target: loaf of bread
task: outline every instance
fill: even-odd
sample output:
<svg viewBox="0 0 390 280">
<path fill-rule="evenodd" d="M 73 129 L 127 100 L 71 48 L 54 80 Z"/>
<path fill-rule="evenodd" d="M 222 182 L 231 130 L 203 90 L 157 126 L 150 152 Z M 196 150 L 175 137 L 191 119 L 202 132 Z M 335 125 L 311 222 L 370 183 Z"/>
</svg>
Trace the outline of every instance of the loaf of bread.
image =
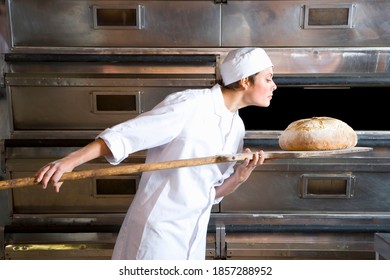
<svg viewBox="0 0 390 280">
<path fill-rule="evenodd" d="M 315 117 L 311 118 L 303 119 L 292 122 L 281 134 L 279 138 L 279 145 L 282 150 L 295 151 L 326 150 L 351 148 L 357 145 L 358 138 L 356 132 L 346 123 L 337 119 L 329 117 Z"/>
</svg>

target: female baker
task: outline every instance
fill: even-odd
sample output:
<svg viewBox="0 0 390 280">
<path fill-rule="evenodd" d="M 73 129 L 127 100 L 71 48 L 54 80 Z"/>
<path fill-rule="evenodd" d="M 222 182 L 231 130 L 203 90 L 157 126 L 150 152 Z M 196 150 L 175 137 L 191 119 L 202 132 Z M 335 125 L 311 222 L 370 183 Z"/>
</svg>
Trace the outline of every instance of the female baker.
<svg viewBox="0 0 390 280">
<path fill-rule="evenodd" d="M 35 176 L 45 189 L 49 183 L 54 186 L 58 193 L 62 184 L 59 180 L 64 172 L 70 172 L 76 167 L 98 157 L 103 156 L 112 164 L 117 164 L 136 151 L 147 150 L 146 162 L 159 162 L 242 152 L 245 129 L 242 121 L 238 114 L 239 109 L 251 105 L 268 107 L 276 86 L 273 80 L 273 65 L 264 50 L 259 48 L 241 48 L 229 52 L 220 67 L 224 86 L 217 84 L 210 89 L 193 89 L 171 94 L 150 111 L 142 114 L 137 117 L 107 129 L 98 135 L 94 141 L 84 147 L 42 167 Z M 263 163 L 262 151 L 257 151 L 251 159 L 247 159 L 235 167 L 235 163 L 224 163 L 147 172 L 143 173 L 137 191 L 121 227 L 114 249 L 112 259 L 201 259 L 205 258 L 207 228 L 212 205 L 219 202 L 225 196 L 236 190 L 250 175 L 257 165 Z"/>
</svg>

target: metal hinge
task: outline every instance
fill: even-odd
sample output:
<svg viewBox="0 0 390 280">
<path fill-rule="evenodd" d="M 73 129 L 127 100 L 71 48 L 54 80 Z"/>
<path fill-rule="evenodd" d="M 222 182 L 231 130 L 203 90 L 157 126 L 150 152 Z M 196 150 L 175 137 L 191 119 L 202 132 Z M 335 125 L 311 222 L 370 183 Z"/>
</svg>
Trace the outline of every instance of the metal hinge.
<svg viewBox="0 0 390 280">
<path fill-rule="evenodd" d="M 215 258 L 218 259 L 226 259 L 226 254 L 227 256 L 226 249 L 226 244 L 225 237 L 226 233 L 225 230 L 225 225 L 222 223 L 218 223 L 216 226 L 216 251 Z"/>
</svg>

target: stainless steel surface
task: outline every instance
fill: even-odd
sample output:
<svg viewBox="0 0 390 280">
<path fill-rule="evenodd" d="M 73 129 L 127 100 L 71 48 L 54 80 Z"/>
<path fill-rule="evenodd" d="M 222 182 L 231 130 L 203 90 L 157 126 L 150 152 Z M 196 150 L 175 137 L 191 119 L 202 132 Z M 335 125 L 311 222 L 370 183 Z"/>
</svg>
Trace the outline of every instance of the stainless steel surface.
<svg viewBox="0 0 390 280">
<path fill-rule="evenodd" d="M 389 232 L 389 215 L 385 213 L 362 214 L 344 213 L 329 213 L 325 211 L 317 213 L 302 213 L 295 211 L 289 213 L 258 213 L 254 212 L 240 213 L 226 213 L 212 214 L 211 223 L 221 230 L 222 241 L 226 248 L 222 253 L 222 259 L 374 259 L 375 255 L 374 248 L 374 235 L 376 231 Z"/>
<path fill-rule="evenodd" d="M 380 259 L 381 260 L 385 259 L 386 260 L 390 259 L 390 233 L 377 233 L 375 234 L 374 243 L 374 247 L 376 254 L 376 259 Z"/>
<path fill-rule="evenodd" d="M 9 1 L 10 11 L 10 20 L 13 32 L 12 46 L 13 50 L 32 47 L 37 48 L 85 47 L 87 48 L 116 47 L 218 47 L 220 43 L 220 6 L 210 1 L 94 1 L 56 0 L 52 1 L 42 0 L 29 1 L 23 0 Z M 111 15 L 97 14 L 98 9 L 109 11 L 118 11 Z M 123 21 L 123 17 L 129 9 L 131 13 L 129 22 Z M 131 22 L 131 18 L 135 19 L 142 21 L 140 25 Z M 97 26 L 96 21 L 97 17 L 102 19 L 103 23 Z M 23 24 L 20 20 L 22 18 L 27 22 L 35 23 L 30 25 Z M 41 17 L 43 6 L 47 17 Z"/>
<path fill-rule="evenodd" d="M 100 130 L 131 118 L 134 118 L 142 112 L 150 110 L 153 107 L 171 92 L 184 90 L 184 87 L 165 87 L 161 85 L 160 87 L 123 87 L 115 86 L 115 81 L 111 81 L 111 85 L 87 87 L 62 87 L 58 88 L 50 87 L 34 87 L 33 91 L 27 87 L 13 87 L 11 94 L 10 100 L 12 100 L 13 114 L 13 131 L 30 130 Z M 99 101 L 96 97 L 103 96 L 110 98 L 111 102 L 117 98 L 118 102 L 113 102 L 110 110 L 94 110 L 94 103 Z M 128 102 L 128 108 L 123 108 L 121 101 L 120 97 L 134 97 L 134 102 Z M 51 104 L 42 111 L 39 104 Z M 132 104 L 138 108 L 135 110 L 129 110 Z"/>
<path fill-rule="evenodd" d="M 355 158 L 317 158 L 297 160 L 275 160 L 262 166 L 255 171 L 245 184 L 245 187 L 237 190 L 234 195 L 226 197 L 221 203 L 222 212 L 286 213 L 296 212 L 305 213 L 316 213 L 320 212 L 335 213 L 351 213 L 355 214 L 374 213 L 390 213 L 390 206 L 387 198 L 390 194 L 389 176 L 390 170 L 389 158 L 373 158 L 369 156 L 362 155 Z M 355 182 L 350 184 L 351 176 Z M 306 186 L 306 190 L 301 188 Z"/>
<path fill-rule="evenodd" d="M 0 1 L 0 119 L 5 121 L 8 117 L 8 109 L 6 99 L 5 83 L 4 79 L 6 70 L 6 64 L 4 59 L 4 55 L 8 50 L 8 31 L 7 24 L 6 9 L 4 1 Z M 4 139 L 9 136 L 7 132 L 9 129 L 8 122 L 4 121 L 0 121 L 0 139 Z M 0 159 L 0 171 L 2 166 L 2 162 Z"/>
<path fill-rule="evenodd" d="M 0 87 L 4 86 L 4 73 L 5 67 L 3 54 L 9 51 L 9 32 L 7 20 L 7 10 L 5 4 L 5 0 L 1 0 L 0 3 L 0 75 L 1 73 L 0 80 Z"/>
<path fill-rule="evenodd" d="M 372 259 L 373 255 L 372 250 L 372 238 L 370 234 L 360 233 L 351 234 L 345 233 L 339 233 L 336 240 L 333 233 L 319 232 L 315 234 L 311 233 L 278 233 L 263 233 L 241 234 L 237 233 L 227 234 L 226 239 L 227 246 L 226 255 L 227 258 L 244 259 L 304 259 Z M 328 241 L 333 239 L 333 243 Z"/>
<path fill-rule="evenodd" d="M 389 15 L 390 7 L 388 1 L 378 0 L 332 1 L 227 1 L 227 5 L 210 1 L 89 1 L 10 0 L 9 4 L 10 10 L 10 23 L 13 34 L 11 47 L 13 51 L 21 51 L 26 48 L 54 48 L 61 49 L 65 48 L 160 47 L 164 48 L 193 47 L 233 47 L 255 45 L 270 47 L 387 47 L 390 41 L 388 23 L 381 20 Z M 108 12 L 101 15 L 103 25 L 97 26 L 96 22 L 98 9 Z M 19 21 L 20 18 L 35 24 L 26 25 Z M 44 7 L 47 17 L 40 17 L 42 7 Z M 105 14 L 112 12 L 111 19 Z M 123 20 L 126 15 L 129 21 Z"/>
<path fill-rule="evenodd" d="M 388 142 L 385 147 L 380 137 L 387 137 L 385 133 L 373 132 L 372 135 L 359 133 L 360 141 L 369 143 L 375 146 L 373 152 L 350 155 L 338 155 L 330 157 L 299 159 L 276 159 L 256 168 L 247 182 L 232 195 L 224 198 L 220 205 L 220 212 L 212 214 L 211 224 L 218 226 L 224 225 L 225 258 L 241 259 L 374 259 L 374 232 L 389 232 L 390 211 L 388 198 L 390 187 L 387 183 L 390 164 Z M 253 149 L 262 147 L 266 149 L 275 145 L 279 132 L 248 131 L 247 142 Z M 374 145 L 376 141 L 380 141 L 379 146 Z M 379 136 L 373 142 L 373 136 Z"/>
<path fill-rule="evenodd" d="M 34 233 L 12 233 L 7 236 L 5 251 L 5 259 L 18 260 L 18 259 L 45 260 L 49 259 L 66 260 L 70 260 L 74 259 L 81 260 L 96 259 L 94 260 L 105 259 L 110 259 L 115 241 L 116 235 L 112 233 L 108 232 L 73 233 L 69 234 L 62 233 L 42 232 Z"/>
<path fill-rule="evenodd" d="M 21 233 L 15 232 L 7 235 L 6 246 L 1 246 L 4 250 L 3 259 L 12 260 L 46 260 L 50 259 L 61 260 L 109 260 L 111 257 L 116 238 L 116 232 L 105 232 L 98 229 L 91 229 L 95 232 L 77 232 L 73 233 L 55 232 L 37 232 Z M 213 235 L 209 233 L 207 240 L 206 259 L 212 259 L 215 254 L 215 239 Z"/>
<path fill-rule="evenodd" d="M 389 233 L 390 210 L 389 205 L 390 132 L 387 122 L 387 98 L 390 82 L 390 27 L 387 18 L 390 11 L 390 2 L 376 0 L 338 1 L 334 0 L 286 1 L 201 1 L 9 0 L 0 4 L 0 113 L 2 118 L 10 121 L 0 123 L 2 177 L 7 178 L 30 176 L 44 163 L 60 157 L 90 141 L 104 128 L 150 109 L 170 92 L 186 88 L 209 87 L 219 80 L 218 66 L 230 49 L 242 46 L 264 47 L 274 63 L 275 80 L 278 86 L 270 108 L 250 108 L 239 111 L 247 128 L 245 146 L 272 150 L 278 146 L 278 135 L 292 120 L 315 115 L 327 115 L 344 120 L 358 132 L 359 146 L 375 147 L 370 153 L 308 159 L 278 159 L 258 167 L 250 179 L 234 193 L 213 208 L 207 241 L 206 259 L 371 259 L 375 258 L 374 237 L 376 232 Z M 61 258 L 77 259 L 92 258 L 109 258 L 117 232 L 136 189 L 138 177 L 125 178 L 132 186 L 132 194 L 116 180 L 110 182 L 102 181 L 102 187 L 94 180 L 63 185 L 61 197 L 49 190 L 44 191 L 38 188 L 0 192 L 0 226 L 4 243 L 0 251 L 2 258 L 12 259 Z M 87 168 L 108 165 L 102 158 L 79 168 Z M 128 163 L 143 162 L 144 153 L 129 156 Z M 118 107 L 122 97 L 131 102 L 126 108 Z M 47 17 L 40 16 L 43 8 Z"/>
<path fill-rule="evenodd" d="M 390 36 L 388 23 L 384 24 L 383 21 L 390 12 L 390 6 L 388 1 L 367 1 L 363 0 L 353 1 L 348 0 L 344 1 L 332 0 L 328 1 L 228 1 L 227 5 L 221 5 L 222 17 L 222 46 L 227 47 L 254 45 L 265 47 L 341 47 L 385 47 L 389 45 Z"/>
<path fill-rule="evenodd" d="M 4 235 L 4 227 L 2 224 L 0 227 L 0 260 L 3 260 L 4 258 L 4 250 L 5 246 Z"/>
<path fill-rule="evenodd" d="M 218 55 L 143 55 L 129 54 L 125 55 L 75 55 L 60 57 L 49 55 L 8 55 L 6 59 L 10 69 L 6 76 L 6 85 L 10 111 L 11 129 L 12 137 L 28 138 L 29 131 L 35 134 L 39 131 L 46 131 L 46 137 L 83 138 L 92 131 L 97 131 L 134 117 L 143 112 L 151 109 L 170 93 L 190 88 L 202 88 L 209 87 L 215 83 Z M 42 104 L 46 104 L 45 110 L 41 110 Z M 26 66 L 26 60 L 31 61 Z M 13 134 L 23 134 L 18 137 Z"/>
</svg>

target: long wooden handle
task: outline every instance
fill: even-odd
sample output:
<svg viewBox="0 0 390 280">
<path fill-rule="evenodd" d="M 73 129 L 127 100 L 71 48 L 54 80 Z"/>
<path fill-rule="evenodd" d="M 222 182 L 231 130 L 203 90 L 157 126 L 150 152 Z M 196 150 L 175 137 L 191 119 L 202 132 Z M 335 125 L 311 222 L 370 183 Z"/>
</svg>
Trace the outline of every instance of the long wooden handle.
<svg viewBox="0 0 390 280">
<path fill-rule="evenodd" d="M 73 180 L 77 180 L 96 177 L 119 175 L 150 171 L 169 169 L 176 168 L 220 163 L 225 162 L 241 161 L 247 158 L 252 159 L 254 153 L 240 153 L 240 154 L 216 156 L 188 159 L 170 161 L 154 163 L 150 163 L 126 165 L 103 168 L 90 170 L 76 171 L 64 173 L 59 181 Z M 26 177 L 0 181 L 0 190 L 20 187 L 31 186 L 39 184 L 34 177 Z"/>
<path fill-rule="evenodd" d="M 237 153 L 239 154 L 214 156 L 208 157 L 188 159 L 170 161 L 154 163 L 150 163 L 127 165 L 96 169 L 92 170 L 76 171 L 64 173 L 59 181 L 72 180 L 77 180 L 96 177 L 119 175 L 129 174 L 133 173 L 168 169 L 193 166 L 212 164 L 227 162 L 241 161 L 247 158 L 252 159 L 254 154 L 255 153 Z M 354 148 L 336 150 L 320 151 L 272 151 L 264 152 L 263 155 L 264 159 L 293 158 L 311 157 L 333 155 L 347 153 L 366 152 L 374 149 L 370 147 L 352 147 Z M 19 178 L 8 180 L 0 181 L 0 190 L 35 185 L 39 184 L 34 177 L 29 177 L 25 178 Z"/>
</svg>

